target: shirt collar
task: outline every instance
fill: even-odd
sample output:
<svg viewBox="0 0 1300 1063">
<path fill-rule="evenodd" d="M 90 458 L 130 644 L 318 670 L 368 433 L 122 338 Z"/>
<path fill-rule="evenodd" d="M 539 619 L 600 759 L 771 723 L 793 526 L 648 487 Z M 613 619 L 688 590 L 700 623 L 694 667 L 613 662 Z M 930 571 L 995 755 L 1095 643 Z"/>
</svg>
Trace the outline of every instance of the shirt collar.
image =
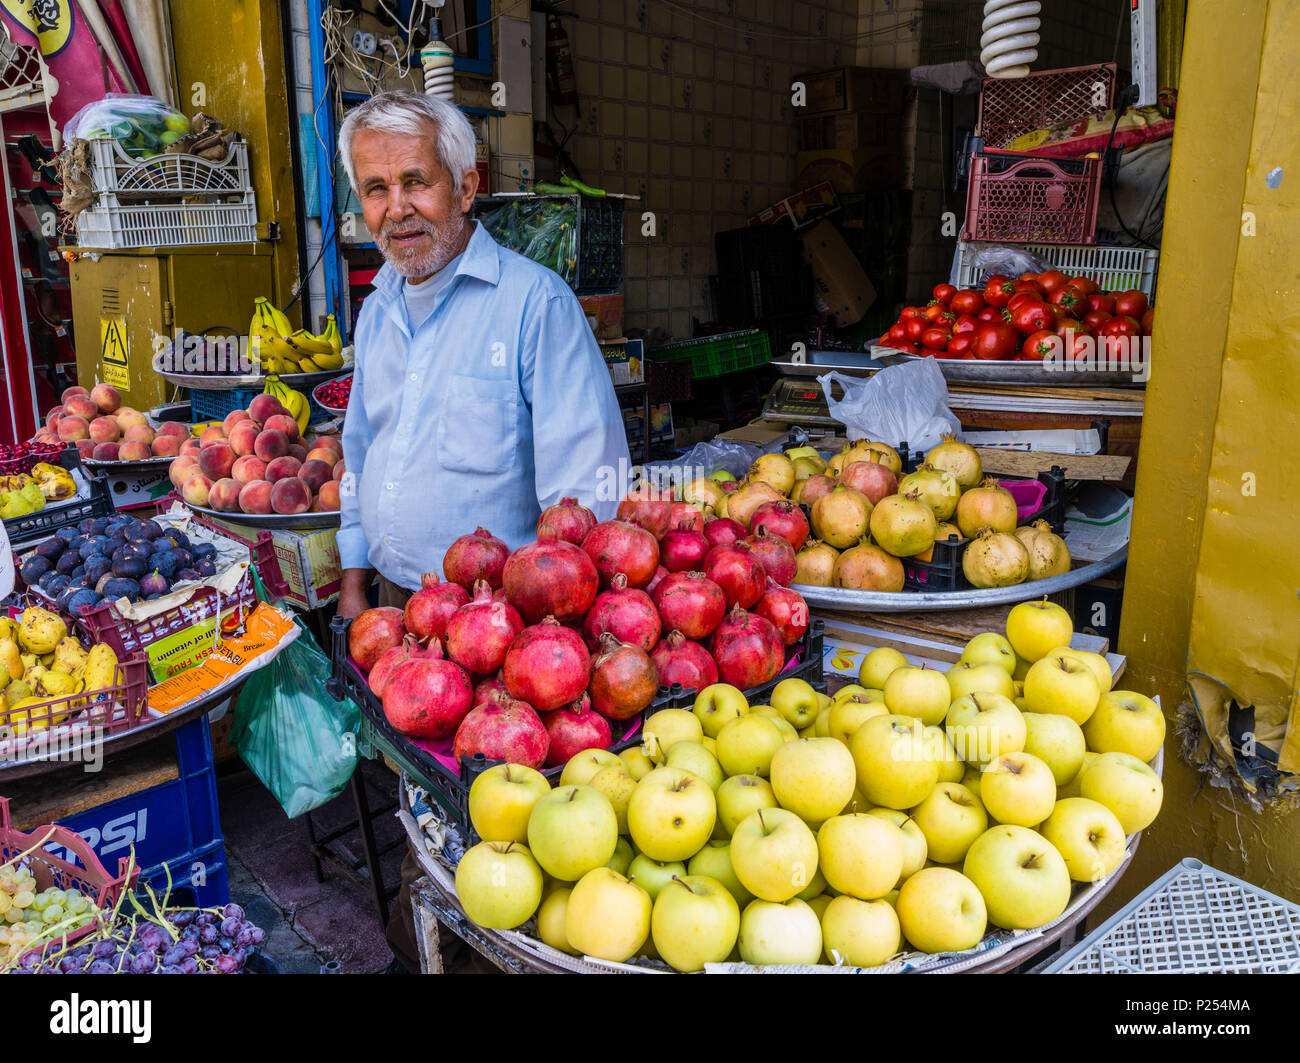
<svg viewBox="0 0 1300 1063">
<path fill-rule="evenodd" d="M 473 228 L 467 246 L 459 257 L 459 262 L 451 280 L 463 275 L 473 277 L 494 285 L 498 284 L 500 272 L 499 248 L 495 241 L 476 218 L 472 223 Z M 386 261 L 372 281 L 372 285 L 385 303 L 390 303 L 401 295 L 405 279 Z"/>
</svg>

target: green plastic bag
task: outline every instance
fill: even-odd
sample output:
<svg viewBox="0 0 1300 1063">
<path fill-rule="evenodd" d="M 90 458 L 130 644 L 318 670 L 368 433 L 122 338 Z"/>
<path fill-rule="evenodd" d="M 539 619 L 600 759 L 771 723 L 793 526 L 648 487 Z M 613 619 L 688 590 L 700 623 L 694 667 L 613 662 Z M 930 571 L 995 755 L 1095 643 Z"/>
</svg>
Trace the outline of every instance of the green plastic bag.
<svg viewBox="0 0 1300 1063">
<path fill-rule="evenodd" d="M 247 680 L 239 694 L 231 737 L 243 760 L 275 797 L 290 819 L 319 807 L 341 793 L 358 765 L 356 737 L 360 722 L 360 711 L 350 700 L 336 701 L 325 690 L 332 667 L 299 617 L 294 619 L 301 630 L 299 637 Z"/>
</svg>

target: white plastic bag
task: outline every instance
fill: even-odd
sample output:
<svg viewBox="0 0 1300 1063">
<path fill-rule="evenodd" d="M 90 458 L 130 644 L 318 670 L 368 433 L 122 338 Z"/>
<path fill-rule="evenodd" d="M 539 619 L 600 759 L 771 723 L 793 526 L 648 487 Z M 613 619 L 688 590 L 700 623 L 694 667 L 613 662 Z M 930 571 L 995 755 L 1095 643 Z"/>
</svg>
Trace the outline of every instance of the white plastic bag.
<svg viewBox="0 0 1300 1063">
<path fill-rule="evenodd" d="M 948 409 L 946 381 L 933 358 L 922 359 L 885 368 L 867 380 L 832 372 L 818 378 L 827 399 L 831 416 L 845 424 L 849 440 L 868 439 L 885 442 L 895 446 L 905 441 L 911 451 L 926 450 L 938 444 L 945 433 L 960 434 L 960 420 Z M 842 399 L 833 398 L 831 385 L 838 381 L 844 393 Z"/>
</svg>

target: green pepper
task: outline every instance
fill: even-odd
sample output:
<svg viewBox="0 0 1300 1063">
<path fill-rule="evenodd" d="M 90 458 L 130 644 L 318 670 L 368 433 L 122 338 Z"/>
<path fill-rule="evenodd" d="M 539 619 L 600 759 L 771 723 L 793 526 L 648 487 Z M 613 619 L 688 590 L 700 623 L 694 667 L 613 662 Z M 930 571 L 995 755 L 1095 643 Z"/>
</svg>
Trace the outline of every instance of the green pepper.
<svg viewBox="0 0 1300 1063">
<path fill-rule="evenodd" d="M 561 182 L 582 194 L 597 198 L 606 196 L 606 191 L 603 189 L 597 189 L 576 180 L 566 174 L 561 176 Z"/>
<path fill-rule="evenodd" d="M 533 187 L 533 192 L 541 194 L 573 194 L 574 189 L 566 186 L 547 182 L 536 182 Z"/>
</svg>

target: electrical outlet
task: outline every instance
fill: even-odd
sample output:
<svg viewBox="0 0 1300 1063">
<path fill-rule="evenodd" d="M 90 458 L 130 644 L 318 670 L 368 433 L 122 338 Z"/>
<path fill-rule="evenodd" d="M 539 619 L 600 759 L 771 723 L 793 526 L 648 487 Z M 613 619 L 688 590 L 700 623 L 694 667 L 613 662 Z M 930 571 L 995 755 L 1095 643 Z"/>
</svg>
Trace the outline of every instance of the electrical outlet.
<svg viewBox="0 0 1300 1063">
<path fill-rule="evenodd" d="M 351 44 L 356 52 L 366 55 L 374 55 L 378 49 L 378 39 L 374 34 L 358 30 L 353 33 Z"/>
</svg>

